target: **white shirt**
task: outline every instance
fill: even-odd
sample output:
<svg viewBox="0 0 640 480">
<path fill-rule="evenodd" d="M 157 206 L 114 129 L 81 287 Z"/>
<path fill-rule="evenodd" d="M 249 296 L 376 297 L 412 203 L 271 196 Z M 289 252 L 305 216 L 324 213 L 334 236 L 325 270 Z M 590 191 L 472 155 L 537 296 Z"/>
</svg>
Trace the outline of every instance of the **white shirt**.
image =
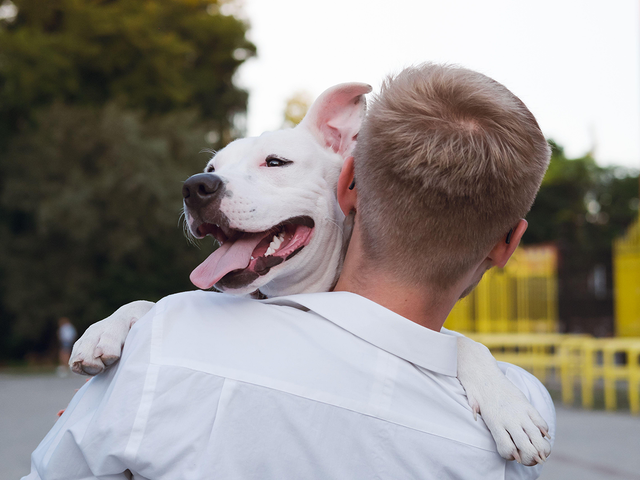
<svg viewBox="0 0 640 480">
<path fill-rule="evenodd" d="M 481 419 L 474 421 L 463 390 L 456 377 L 456 338 L 426 329 L 358 295 L 342 292 L 297 295 L 261 301 L 239 298 L 217 293 L 197 291 L 167 297 L 133 327 L 118 365 L 88 382 L 74 397 L 69 407 L 32 455 L 32 472 L 26 479 L 122 479 L 127 469 L 139 480 L 238 479 L 496 479 L 537 478 L 541 469 L 504 461 L 497 453 L 493 439 Z M 507 366 L 506 373 L 538 409 L 555 434 L 555 417 L 550 397 L 538 380 L 517 367 Z"/>
</svg>

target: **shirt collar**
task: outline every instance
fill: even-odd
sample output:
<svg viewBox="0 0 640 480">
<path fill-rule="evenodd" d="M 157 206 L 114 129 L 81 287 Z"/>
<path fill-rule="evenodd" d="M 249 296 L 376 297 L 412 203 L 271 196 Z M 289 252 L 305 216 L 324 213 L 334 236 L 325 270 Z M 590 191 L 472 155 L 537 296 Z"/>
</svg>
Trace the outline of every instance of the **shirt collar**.
<svg viewBox="0 0 640 480">
<path fill-rule="evenodd" d="M 269 304 L 284 305 L 311 311 L 321 316 L 368 342 L 390 353 L 428 370 L 448 376 L 457 376 L 457 341 L 456 337 L 439 333 L 417 324 L 366 298 L 350 292 L 326 292 L 324 293 L 303 294 L 271 298 L 261 301 Z"/>
</svg>

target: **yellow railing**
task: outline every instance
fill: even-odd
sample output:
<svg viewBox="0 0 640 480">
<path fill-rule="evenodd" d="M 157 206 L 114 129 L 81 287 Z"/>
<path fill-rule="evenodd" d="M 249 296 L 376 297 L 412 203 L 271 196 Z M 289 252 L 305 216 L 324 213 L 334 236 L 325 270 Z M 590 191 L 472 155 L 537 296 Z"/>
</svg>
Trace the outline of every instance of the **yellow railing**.
<svg viewBox="0 0 640 480">
<path fill-rule="evenodd" d="M 549 333 L 557 331 L 557 252 L 554 246 L 519 247 L 504 269 L 493 268 L 487 272 L 481 282 L 471 294 L 457 303 L 445 323 L 445 327 L 453 330 L 486 333 L 534 333 Z"/>
<path fill-rule="evenodd" d="M 613 251 L 615 315 L 616 336 L 640 336 L 640 220 L 637 220 L 629 229 L 624 237 L 615 241 Z"/>
<path fill-rule="evenodd" d="M 549 385 L 554 381 L 560 380 L 563 404 L 574 404 L 576 388 L 580 388 L 583 408 L 591 409 L 594 404 L 594 391 L 599 388 L 603 388 L 605 408 L 609 410 L 616 410 L 618 401 L 618 387 L 627 394 L 630 410 L 633 414 L 640 414 L 640 338 L 614 338 L 598 339 L 583 335 L 551 334 L 490 334 L 468 333 L 469 337 L 487 346 L 498 360 L 509 362 L 529 370 L 541 381 Z"/>
</svg>

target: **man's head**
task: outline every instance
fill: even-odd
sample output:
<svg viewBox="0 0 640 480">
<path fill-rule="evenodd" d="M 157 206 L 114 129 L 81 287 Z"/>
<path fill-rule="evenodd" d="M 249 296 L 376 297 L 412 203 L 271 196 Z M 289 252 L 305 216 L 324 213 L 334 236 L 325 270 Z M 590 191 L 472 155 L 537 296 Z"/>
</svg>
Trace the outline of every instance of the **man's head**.
<svg viewBox="0 0 640 480">
<path fill-rule="evenodd" d="M 373 264 L 409 282 L 443 288 L 451 287 L 486 257 L 494 245 L 509 232 L 530 209 L 548 164 L 550 149 L 533 115 L 520 100 L 502 85 L 482 74 L 459 67 L 426 64 L 406 69 L 385 81 L 379 94 L 372 103 L 358 137 L 354 162 L 358 190 L 357 205 L 363 252 Z"/>
</svg>

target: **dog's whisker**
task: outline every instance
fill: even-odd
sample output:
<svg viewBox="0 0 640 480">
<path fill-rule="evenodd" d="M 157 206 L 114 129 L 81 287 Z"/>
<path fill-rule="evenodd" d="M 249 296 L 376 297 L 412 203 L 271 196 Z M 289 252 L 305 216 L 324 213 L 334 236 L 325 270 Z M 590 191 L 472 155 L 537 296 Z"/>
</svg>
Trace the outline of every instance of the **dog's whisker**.
<svg viewBox="0 0 640 480">
<path fill-rule="evenodd" d="M 326 217 L 325 215 L 324 219 L 330 224 L 334 226 L 339 230 L 342 232 L 343 232 L 343 225 L 342 225 L 334 219 L 330 217 Z"/>
<path fill-rule="evenodd" d="M 181 226 L 185 237 L 190 244 L 200 249 L 201 245 L 193 235 L 188 227 L 186 216 L 184 209 L 182 209 L 179 216 L 178 223 L 179 228 Z"/>
</svg>

